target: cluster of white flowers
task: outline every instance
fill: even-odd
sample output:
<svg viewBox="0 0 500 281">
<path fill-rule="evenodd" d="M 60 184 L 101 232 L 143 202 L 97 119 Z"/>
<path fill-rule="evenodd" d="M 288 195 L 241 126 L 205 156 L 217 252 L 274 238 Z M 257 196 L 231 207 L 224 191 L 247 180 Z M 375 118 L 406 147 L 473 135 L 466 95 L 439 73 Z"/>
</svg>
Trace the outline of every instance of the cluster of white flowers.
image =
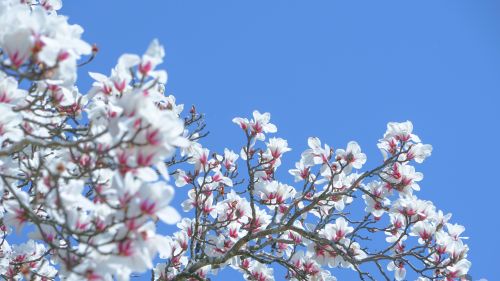
<svg viewBox="0 0 500 281">
<path fill-rule="evenodd" d="M 389 123 L 387 131 L 378 145 L 385 157 L 381 166 L 364 173 L 357 172 L 366 162 L 366 156 L 355 141 L 348 142 L 346 149 L 333 150 L 328 144 L 322 145 L 318 138 L 308 138 L 309 148 L 304 151 L 300 160 L 289 172 L 300 185 L 301 190 L 276 180 L 275 175 L 283 154 L 291 150 L 286 140 L 272 137 L 265 143 L 266 135 L 277 131 L 277 127 L 270 122 L 270 114 L 254 111 L 253 119 L 237 118 L 232 120 L 244 131 L 247 141 L 239 156 L 228 148 L 223 155 L 210 155 L 208 149 L 198 146 L 190 153 L 192 170 L 177 169 L 175 175 L 177 187 L 190 186 L 189 197 L 183 204 L 185 212 L 193 212 L 192 219 L 185 219 L 178 225 L 181 230 L 174 235 L 170 243 L 171 254 L 167 261 L 156 268 L 156 280 L 171 280 L 188 272 L 202 278 L 208 274 L 216 274 L 220 267 L 229 266 L 241 271 L 247 280 L 274 280 L 273 268 L 266 266 L 274 262 L 287 268 L 287 278 L 293 280 L 336 280 L 326 268 L 349 268 L 363 275 L 361 265 L 374 261 L 378 266 L 395 272 L 395 280 L 405 280 L 407 268 L 418 269 L 421 278 L 444 278 L 452 280 L 466 276 L 471 264 L 466 258 L 468 247 L 462 242 L 464 227 L 447 223 L 451 216 L 437 210 L 431 202 L 418 199 L 413 193 L 420 189 L 418 182 L 424 178 L 410 163 L 421 163 L 431 154 L 432 146 L 423 143 L 412 132 L 412 122 Z M 360 193 L 365 202 L 365 218 L 357 221 L 349 216 L 355 192 Z M 370 249 L 363 238 L 375 232 L 385 233 L 388 246 L 382 250 Z M 248 172 L 248 182 L 238 181 L 237 172 Z M 215 259 L 215 263 L 204 262 L 203 257 Z M 365 183 L 370 176 L 378 179 Z M 247 163 L 238 164 L 238 158 Z M 422 263 L 416 266 L 415 258 Z M 407 237 L 417 237 L 414 242 Z"/>
<path fill-rule="evenodd" d="M 70 88 L 76 81 L 76 74 L 77 60 L 83 55 L 88 55 L 92 50 L 91 46 L 80 38 L 83 30 L 80 26 L 68 24 L 66 17 L 57 14 L 57 10 L 61 7 L 60 1 L 54 0 L 27 1 L 3 0 L 0 4 L 0 45 L 6 58 L 2 63 L 9 66 L 12 70 L 28 76 L 33 75 L 37 78 L 56 80 Z"/>
<path fill-rule="evenodd" d="M 80 38 L 83 30 L 80 26 L 68 24 L 67 18 L 56 13 L 62 3 L 54 0 L 27 1 L 1 0 L 0 5 L 0 137 L 0 236 L 0 276 L 10 280 L 51 280 L 58 277 L 67 280 L 127 280 L 132 272 L 142 272 L 153 268 L 152 260 L 159 254 L 166 257 L 170 250 L 167 237 L 157 234 L 155 222 L 159 220 L 168 224 L 175 224 L 181 219 L 176 210 L 169 205 L 175 190 L 166 183 L 169 178 L 165 161 L 176 153 L 177 148 L 188 147 L 191 142 L 185 137 L 184 121 L 178 116 L 184 107 L 175 104 L 175 97 L 163 95 L 167 76 L 165 71 L 154 69 L 163 61 L 164 49 L 155 39 L 142 57 L 128 54 L 122 56 L 109 77 L 95 73 L 90 74 L 96 81 L 88 94 L 81 94 L 76 86 L 77 61 L 84 55 L 92 55 L 93 48 Z M 28 232 L 29 242 L 19 245 L 11 244 L 11 238 Z"/>
</svg>

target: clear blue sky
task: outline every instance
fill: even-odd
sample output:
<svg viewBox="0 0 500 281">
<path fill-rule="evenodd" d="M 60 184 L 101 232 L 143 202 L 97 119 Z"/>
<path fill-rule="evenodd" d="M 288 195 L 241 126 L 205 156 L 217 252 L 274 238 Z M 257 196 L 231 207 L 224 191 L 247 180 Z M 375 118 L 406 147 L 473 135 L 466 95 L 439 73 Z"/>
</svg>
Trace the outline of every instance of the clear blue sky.
<svg viewBox="0 0 500 281">
<path fill-rule="evenodd" d="M 271 112 L 280 136 L 287 139 L 294 150 L 284 162 L 290 166 L 296 161 L 309 136 L 317 136 L 336 147 L 344 146 L 349 140 L 357 140 L 368 155 L 368 167 L 372 167 L 382 159 L 375 145 L 384 132 L 387 121 L 412 120 L 423 141 L 434 146 L 433 155 L 419 168 L 425 175 L 419 197 L 433 200 L 439 208 L 453 213 L 453 220 L 467 226 L 474 280 L 484 277 L 490 280 L 500 280 L 498 230 L 498 212 L 500 187 L 495 176 L 499 172 L 500 68 L 500 0 L 385 1 L 297 1 L 289 0 L 255 1 L 106 1 L 99 0 L 73 1 L 67 0 L 62 12 L 70 17 L 70 22 L 82 24 L 86 31 L 83 38 L 99 45 L 101 51 L 95 62 L 81 70 L 80 89 L 85 92 L 91 86 L 86 71 L 108 72 L 121 53 L 127 52 L 142 53 L 153 38 L 159 38 L 166 48 L 166 68 L 169 74 L 168 91 L 188 106 L 195 103 L 206 114 L 211 136 L 203 142 L 207 147 L 221 151 L 225 145 L 236 150 L 240 144 L 235 136 L 240 130 L 230 122 L 234 116 L 248 116 L 253 109 Z M 185 196 L 179 192 L 175 205 Z"/>
</svg>

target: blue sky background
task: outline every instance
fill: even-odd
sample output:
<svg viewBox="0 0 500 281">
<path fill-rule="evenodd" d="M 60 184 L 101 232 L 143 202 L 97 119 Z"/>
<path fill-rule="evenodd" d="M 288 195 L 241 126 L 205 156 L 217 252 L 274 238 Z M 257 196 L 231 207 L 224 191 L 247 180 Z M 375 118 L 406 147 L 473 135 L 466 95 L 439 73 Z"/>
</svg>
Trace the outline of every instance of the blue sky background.
<svg viewBox="0 0 500 281">
<path fill-rule="evenodd" d="M 495 177 L 499 172 L 500 65 L 500 2 L 492 0 L 390 1 L 304 1 L 284 0 L 262 1 L 67 1 L 61 13 L 70 16 L 70 22 L 81 24 L 85 29 L 84 39 L 99 44 L 100 53 L 93 63 L 81 69 L 79 86 L 83 92 L 88 90 L 91 82 L 86 71 L 108 72 L 121 53 L 130 52 L 142 54 L 153 38 L 159 38 L 166 48 L 166 68 L 169 74 L 167 90 L 188 106 L 195 103 L 201 112 L 205 112 L 211 135 L 203 141 L 206 147 L 220 151 L 226 146 L 236 150 L 240 148 L 239 129 L 230 122 L 234 116 L 249 116 L 253 109 L 272 112 L 272 121 L 278 126 L 278 135 L 286 139 L 294 150 L 285 157 L 283 169 L 291 167 L 305 147 L 307 136 L 317 136 L 337 148 L 345 146 L 349 140 L 357 140 L 368 155 L 367 167 L 373 167 L 382 159 L 375 143 L 384 134 L 386 122 L 412 120 L 417 134 L 426 142 L 434 146 L 433 156 L 417 168 L 425 174 L 418 196 L 435 202 L 438 207 L 453 214 L 453 221 L 465 225 L 470 247 L 471 273 L 475 280 L 485 277 L 491 281 L 500 279 L 498 230 L 499 183 Z M 174 204 L 180 204 L 185 192 L 180 189 Z M 223 274 L 225 278 L 241 279 L 230 272 Z"/>
</svg>

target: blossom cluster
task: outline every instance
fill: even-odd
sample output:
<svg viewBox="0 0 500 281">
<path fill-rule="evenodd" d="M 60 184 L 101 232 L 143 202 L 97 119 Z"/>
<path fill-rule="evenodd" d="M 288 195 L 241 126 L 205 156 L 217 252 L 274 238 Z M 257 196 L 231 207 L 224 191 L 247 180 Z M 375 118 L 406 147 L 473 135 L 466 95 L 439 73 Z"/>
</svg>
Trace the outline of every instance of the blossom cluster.
<svg viewBox="0 0 500 281">
<path fill-rule="evenodd" d="M 109 76 L 96 73 L 89 74 L 96 80 L 88 93 L 82 94 L 75 85 L 77 74 L 77 61 L 87 54 L 91 60 L 97 51 L 81 39 L 82 27 L 68 23 L 67 18 L 56 13 L 62 4 L 56 0 L 24 1 L 1 0 L 0 5 L 0 146 L 0 261 L 0 275 L 6 279 L 49 280 L 60 278 L 67 280 L 127 280 L 132 272 L 143 272 L 154 267 L 152 262 L 155 257 L 169 252 L 167 237 L 157 234 L 156 223 L 174 224 L 180 220 L 178 212 L 169 205 L 175 191 L 168 183 L 167 161 L 176 154 L 178 148 L 188 148 L 192 141 L 181 116 L 182 105 L 176 105 L 174 96 L 164 96 L 164 87 L 167 77 L 166 72 L 155 68 L 163 61 L 164 49 L 155 39 L 143 56 L 126 54 L 121 57 Z M 27 243 L 12 244 L 13 239 L 27 235 Z"/>
<path fill-rule="evenodd" d="M 189 198 L 181 205 L 191 216 L 178 224 L 179 230 L 170 240 L 171 255 L 155 269 L 155 280 L 177 280 L 183 276 L 201 280 L 227 266 L 240 271 L 247 280 L 274 280 L 274 268 L 268 264 L 284 266 L 288 273 L 285 277 L 291 280 L 337 280 L 329 269 L 345 268 L 358 272 L 360 279 L 373 279 L 374 274 L 364 270 L 365 264 L 375 264 L 380 270 L 380 275 L 389 279 L 387 271 L 394 271 L 394 280 L 406 280 L 407 269 L 416 272 L 420 280 L 456 280 L 466 275 L 471 265 L 467 258 L 468 248 L 462 236 L 463 226 L 449 223 L 451 215 L 436 209 L 432 202 L 418 199 L 414 192 L 420 190 L 419 182 L 423 179 L 422 173 L 416 171 L 412 163 L 421 163 L 432 153 L 432 146 L 425 144 L 414 134 L 412 122 L 388 123 L 386 132 L 378 145 L 384 157 L 382 164 L 364 173 L 360 172 L 367 159 L 357 142 L 351 141 L 344 148 L 334 149 L 314 136 L 308 139 L 308 148 L 301 153 L 301 158 L 289 172 L 296 184 L 290 185 L 275 179 L 276 171 L 281 165 L 283 155 L 291 150 L 286 140 L 267 135 L 277 132 L 277 127 L 270 122 L 270 114 L 253 111 L 253 119 L 237 118 L 232 120 L 243 130 L 246 141 L 239 154 L 226 148 L 223 154 L 212 153 L 198 144 L 191 153 L 190 168 L 176 170 L 174 177 L 179 188 L 189 188 Z M 352 203 L 358 197 L 364 199 L 364 211 Z M 384 235 L 386 239 L 375 239 L 377 233 Z M 247 174 L 243 180 L 239 174 Z M 359 218 L 352 214 L 361 213 Z"/>
</svg>

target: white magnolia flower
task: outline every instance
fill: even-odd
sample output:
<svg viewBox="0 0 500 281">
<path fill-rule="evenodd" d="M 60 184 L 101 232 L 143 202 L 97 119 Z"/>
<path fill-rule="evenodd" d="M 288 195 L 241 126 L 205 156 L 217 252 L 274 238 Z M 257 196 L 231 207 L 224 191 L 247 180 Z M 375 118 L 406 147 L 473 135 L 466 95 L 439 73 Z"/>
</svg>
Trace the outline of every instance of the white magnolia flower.
<svg viewBox="0 0 500 281">
<path fill-rule="evenodd" d="M 335 220 L 335 224 L 327 224 L 324 229 L 320 230 L 320 235 L 321 235 L 329 240 L 331 240 L 337 242 L 341 241 L 346 238 L 346 236 L 354 230 L 354 228 L 349 226 L 347 221 L 344 218 L 340 217 Z"/>
<path fill-rule="evenodd" d="M 313 137 L 308 138 L 308 143 L 309 149 L 303 152 L 301 156 L 305 166 L 309 167 L 310 166 L 321 164 L 326 164 L 329 160 L 332 155 L 332 151 L 330 147 L 325 143 L 324 148 L 321 147 L 321 142 L 319 138 Z"/>
<path fill-rule="evenodd" d="M 413 126 L 412 122 L 408 121 L 406 121 L 401 123 L 395 122 L 389 122 L 387 125 L 387 130 L 385 134 L 384 135 L 384 139 L 395 138 L 396 140 L 404 142 L 411 141 L 418 143 L 420 142 L 420 138 L 412 133 L 413 131 Z"/>
<path fill-rule="evenodd" d="M 347 164 L 345 165 L 349 165 L 356 169 L 360 169 L 362 166 L 366 161 L 366 156 L 365 154 L 361 152 L 361 149 L 359 145 L 354 141 L 352 141 L 348 143 L 346 150 L 342 149 L 340 149 L 336 150 L 337 157 L 339 157 Z"/>
<path fill-rule="evenodd" d="M 244 130 L 250 129 L 250 134 L 256 138 L 256 139 L 261 141 L 265 140 L 265 133 L 273 133 L 277 132 L 277 127 L 273 124 L 269 122 L 271 117 L 270 113 L 264 113 L 262 114 L 257 110 L 253 112 L 253 118 L 249 121 L 245 118 L 238 117 L 233 119 L 233 122 L 238 125 Z"/>
<path fill-rule="evenodd" d="M 390 271 L 394 271 L 395 275 L 395 280 L 400 281 L 405 280 L 406 272 L 406 270 L 404 266 L 404 263 L 400 261 L 392 261 L 388 264 L 387 269 Z"/>
</svg>

